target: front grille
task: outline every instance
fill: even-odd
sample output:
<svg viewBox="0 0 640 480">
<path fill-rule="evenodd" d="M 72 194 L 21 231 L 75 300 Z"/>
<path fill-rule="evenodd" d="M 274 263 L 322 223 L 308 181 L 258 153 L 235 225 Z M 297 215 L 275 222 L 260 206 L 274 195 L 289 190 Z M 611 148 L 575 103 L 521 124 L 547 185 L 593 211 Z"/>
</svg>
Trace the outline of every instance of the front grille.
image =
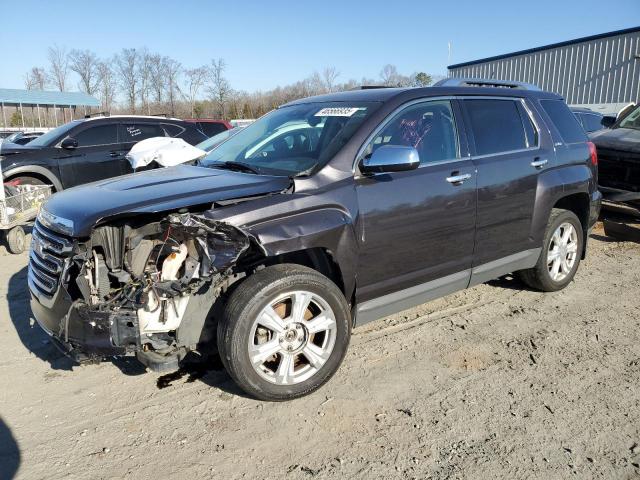
<svg viewBox="0 0 640 480">
<path fill-rule="evenodd" d="M 50 298 L 57 290 L 64 268 L 66 258 L 69 257 L 73 249 L 73 241 L 70 239 L 45 227 L 36 220 L 32 232 L 32 240 L 28 272 L 30 283 L 38 292 Z"/>
</svg>

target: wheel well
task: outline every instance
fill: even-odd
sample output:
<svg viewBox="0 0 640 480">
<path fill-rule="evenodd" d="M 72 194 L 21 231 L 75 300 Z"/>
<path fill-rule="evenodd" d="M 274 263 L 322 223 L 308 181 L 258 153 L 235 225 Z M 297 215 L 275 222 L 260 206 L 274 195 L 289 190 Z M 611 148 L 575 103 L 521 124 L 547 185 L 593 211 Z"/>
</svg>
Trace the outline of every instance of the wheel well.
<svg viewBox="0 0 640 480">
<path fill-rule="evenodd" d="M 332 254 L 328 249 L 320 248 L 311 248 L 308 249 L 290 252 L 266 258 L 261 264 L 267 266 L 284 263 L 289 263 L 306 266 L 315 270 L 322 274 L 334 282 L 343 293 L 345 293 L 342 273 L 340 267 L 335 261 Z"/>
<path fill-rule="evenodd" d="M 572 212 L 577 216 L 581 223 L 585 240 L 583 243 L 583 247 L 582 258 L 584 258 L 586 250 L 586 238 L 588 229 L 590 205 L 589 196 L 587 193 L 575 193 L 562 198 L 557 201 L 553 208 L 564 209 Z"/>
<path fill-rule="evenodd" d="M 51 186 L 52 193 L 55 193 L 57 191 L 56 187 L 52 184 L 51 180 L 42 174 L 30 172 L 23 172 L 8 176 L 4 181 L 10 181 L 16 178 L 23 177 L 29 177 L 40 180 L 45 184 Z"/>
</svg>

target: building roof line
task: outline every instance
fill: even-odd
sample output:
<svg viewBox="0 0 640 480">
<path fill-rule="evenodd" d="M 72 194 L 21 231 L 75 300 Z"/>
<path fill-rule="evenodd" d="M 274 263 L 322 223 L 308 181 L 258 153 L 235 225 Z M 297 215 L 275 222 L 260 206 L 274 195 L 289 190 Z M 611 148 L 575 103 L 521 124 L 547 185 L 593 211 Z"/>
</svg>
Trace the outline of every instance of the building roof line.
<svg viewBox="0 0 640 480">
<path fill-rule="evenodd" d="M 79 106 L 96 107 L 100 106 L 100 101 L 88 94 L 83 92 L 65 92 L 38 90 L 33 90 L 11 89 L 0 88 L 0 102 L 6 106 L 17 106 L 21 104 L 24 106 L 56 106 L 60 107 Z"/>
<path fill-rule="evenodd" d="M 479 64 L 532 53 L 538 52 L 544 50 L 552 49 L 605 38 L 615 36 L 632 33 L 640 32 L 640 26 L 604 33 L 583 37 L 571 40 L 550 44 L 544 46 L 527 49 L 514 52 L 480 59 L 456 64 L 450 65 L 447 67 L 449 70 L 461 67 Z"/>
</svg>

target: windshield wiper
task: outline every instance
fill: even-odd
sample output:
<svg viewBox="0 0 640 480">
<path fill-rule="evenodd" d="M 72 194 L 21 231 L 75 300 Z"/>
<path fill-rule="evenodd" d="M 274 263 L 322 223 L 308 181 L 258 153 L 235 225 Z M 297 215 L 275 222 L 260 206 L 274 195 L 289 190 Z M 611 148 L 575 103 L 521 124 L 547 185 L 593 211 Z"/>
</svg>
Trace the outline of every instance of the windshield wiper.
<svg viewBox="0 0 640 480">
<path fill-rule="evenodd" d="M 210 167 L 217 168 L 233 170 L 238 171 L 242 171 L 260 175 L 260 171 L 256 168 L 246 163 L 234 161 L 226 161 L 224 162 L 215 162 L 209 165 Z"/>
</svg>

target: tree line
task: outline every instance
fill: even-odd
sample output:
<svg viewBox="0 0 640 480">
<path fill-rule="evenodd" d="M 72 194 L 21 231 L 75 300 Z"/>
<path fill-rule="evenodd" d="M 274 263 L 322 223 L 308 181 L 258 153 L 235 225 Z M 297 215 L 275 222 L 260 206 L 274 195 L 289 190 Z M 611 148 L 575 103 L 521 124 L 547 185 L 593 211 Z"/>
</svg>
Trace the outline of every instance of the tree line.
<svg viewBox="0 0 640 480">
<path fill-rule="evenodd" d="M 416 72 L 409 75 L 401 74 L 394 65 L 389 64 L 382 67 L 377 78 L 350 79 L 340 82 L 340 72 L 334 67 L 326 67 L 297 82 L 268 90 L 251 92 L 234 89 L 226 77 L 227 65 L 223 58 L 213 58 L 210 63 L 191 68 L 170 57 L 149 51 L 148 48 L 126 48 L 109 58 L 100 58 L 96 53 L 89 50 L 75 49 L 54 45 L 47 50 L 47 66 L 35 66 L 24 75 L 25 88 L 44 90 L 48 88 L 65 91 L 78 89 L 100 99 L 102 110 L 114 113 L 147 114 L 166 114 L 179 117 L 211 117 L 228 119 L 256 118 L 286 102 L 308 96 L 352 89 L 362 85 L 407 86 L 429 86 L 433 80 L 432 76 L 424 72 Z"/>
</svg>

